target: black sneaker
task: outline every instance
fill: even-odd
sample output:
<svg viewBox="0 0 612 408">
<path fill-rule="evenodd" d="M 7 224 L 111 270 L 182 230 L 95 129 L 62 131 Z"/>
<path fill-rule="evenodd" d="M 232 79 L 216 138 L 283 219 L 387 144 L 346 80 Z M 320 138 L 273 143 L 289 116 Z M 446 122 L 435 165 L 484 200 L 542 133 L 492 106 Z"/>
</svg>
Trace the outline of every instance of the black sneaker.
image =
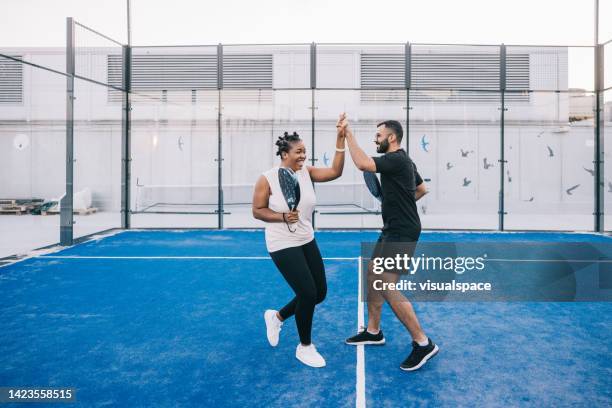
<svg viewBox="0 0 612 408">
<path fill-rule="evenodd" d="M 438 346 L 431 341 L 431 339 L 428 339 L 428 344 L 425 346 L 421 346 L 413 340 L 412 344 L 413 349 L 411 353 L 404 361 L 400 366 L 401 369 L 405 371 L 413 371 L 418 369 L 425 364 L 428 360 L 432 358 L 437 354 L 439 350 Z"/>
<path fill-rule="evenodd" d="M 368 332 L 366 328 L 362 328 L 364 329 L 356 335 L 349 338 L 345 340 L 345 343 L 351 345 L 381 345 L 385 344 L 385 339 L 382 330 L 379 330 L 379 333 L 374 335 Z"/>
</svg>

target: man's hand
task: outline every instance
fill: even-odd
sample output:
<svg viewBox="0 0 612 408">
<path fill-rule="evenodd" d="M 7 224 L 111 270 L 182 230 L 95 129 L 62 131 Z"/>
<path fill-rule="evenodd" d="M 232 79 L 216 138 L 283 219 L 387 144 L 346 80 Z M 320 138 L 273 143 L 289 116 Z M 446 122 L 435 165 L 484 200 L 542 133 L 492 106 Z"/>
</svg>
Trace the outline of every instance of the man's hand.
<svg viewBox="0 0 612 408">
<path fill-rule="evenodd" d="M 339 128 L 337 129 L 342 129 L 342 131 L 346 140 L 351 157 L 357 168 L 362 171 L 369 171 L 373 172 L 376 171 L 376 166 L 374 161 L 371 157 L 367 156 L 363 150 L 359 146 L 356 139 L 353 134 L 348 121 L 346 114 L 342 114 L 338 124 Z"/>
<path fill-rule="evenodd" d="M 341 137 L 345 137 L 346 135 L 346 130 L 348 127 L 348 121 L 346 113 L 343 112 L 343 113 L 339 115 L 339 118 L 336 124 L 337 131 L 337 135 Z"/>
</svg>

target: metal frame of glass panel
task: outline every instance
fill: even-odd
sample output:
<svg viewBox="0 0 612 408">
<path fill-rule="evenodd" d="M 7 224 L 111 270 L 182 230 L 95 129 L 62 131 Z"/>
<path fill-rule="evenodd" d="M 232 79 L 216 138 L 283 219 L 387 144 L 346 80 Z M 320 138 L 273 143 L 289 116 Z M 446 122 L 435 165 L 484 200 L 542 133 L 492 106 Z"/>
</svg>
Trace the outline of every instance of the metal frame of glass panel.
<svg viewBox="0 0 612 408">
<path fill-rule="evenodd" d="M 129 159 L 130 155 L 129 146 L 130 107 L 129 96 L 130 82 L 130 47 L 76 21 L 69 16 L 66 21 L 67 25 L 66 62 L 66 76 L 67 80 L 66 93 L 66 189 L 60 205 L 60 245 L 72 245 L 74 241 L 74 213 L 73 209 L 74 167 L 74 117 L 75 79 L 86 81 L 122 92 L 123 96 L 122 109 L 122 127 L 121 210 L 121 228 L 130 228 L 129 214 L 125 205 L 129 202 L 129 184 L 130 180 L 129 165 Z M 76 48 L 75 30 L 77 26 L 120 47 L 122 51 L 122 88 L 76 74 L 75 60 Z"/>
<path fill-rule="evenodd" d="M 129 97 L 131 86 L 130 77 L 131 49 L 140 47 L 123 46 L 125 55 L 123 84 L 124 100 L 123 137 L 122 141 L 123 153 L 122 182 L 122 227 L 130 228 L 129 190 L 130 182 L 130 145 L 129 141 L 130 125 L 130 102 Z M 504 176 L 506 159 L 504 155 L 505 139 L 505 130 L 506 94 L 514 92 L 506 88 L 506 49 L 511 45 L 496 45 L 499 49 L 499 90 L 482 89 L 483 92 L 494 92 L 500 96 L 500 152 L 498 222 L 498 230 L 505 230 L 504 217 L 507 213 L 504 198 L 505 181 Z M 217 228 L 224 228 L 223 217 L 225 213 L 223 191 L 223 153 L 222 149 L 223 139 L 222 129 L 223 113 L 221 107 L 221 92 L 225 89 L 223 81 L 223 44 L 217 44 L 217 89 L 219 93 L 217 127 L 217 166 L 218 202 L 217 209 L 209 214 L 217 214 Z M 411 106 L 410 90 L 428 90 L 424 87 L 412 86 L 412 54 L 413 46 L 464 46 L 468 47 L 491 46 L 483 44 L 438 44 L 406 43 L 404 44 L 366 44 L 369 46 L 400 45 L 404 47 L 406 104 L 406 117 L 407 133 L 409 135 Z M 311 139 L 312 147 L 310 160 L 312 165 L 316 164 L 315 150 L 314 148 L 316 128 L 315 114 L 316 108 L 315 91 L 320 90 L 337 90 L 341 88 L 317 88 L 317 45 L 333 45 L 344 46 L 365 44 L 324 44 L 310 43 L 310 79 L 309 88 L 312 93 L 311 108 Z M 594 153 L 595 174 L 601 176 L 603 169 L 602 153 L 603 149 L 603 120 L 600 114 L 601 106 L 596 109 L 597 118 L 595 128 L 596 135 Z M 596 176 L 596 185 L 594 201 L 594 231 L 603 231 L 603 199 L 601 179 Z M 575 46 L 579 48 L 591 48 L 595 50 L 596 80 L 594 86 L 598 102 L 602 94 L 603 52 L 602 45 L 595 46 Z M 295 46 L 305 44 L 231 44 L 232 46 L 283 45 Z M 538 92 L 564 93 L 570 90 L 551 90 L 539 90 Z M 281 88 L 287 91 L 309 89 L 301 87 L 297 88 Z M 167 48 L 192 47 L 196 48 L 200 46 L 163 46 Z M 406 136 L 406 148 L 409 148 L 410 138 Z M 529 89 L 527 93 L 534 93 L 534 89 Z M 540 47 L 535 45 L 524 45 L 528 47 Z M 353 90 L 362 90 L 362 88 L 349 88 Z M 546 45 L 541 47 L 557 47 L 550 45 Z M 463 89 L 450 89 L 455 92 Z M 363 211 L 364 214 L 373 212 Z M 474 91 L 479 89 L 468 89 Z"/>
</svg>

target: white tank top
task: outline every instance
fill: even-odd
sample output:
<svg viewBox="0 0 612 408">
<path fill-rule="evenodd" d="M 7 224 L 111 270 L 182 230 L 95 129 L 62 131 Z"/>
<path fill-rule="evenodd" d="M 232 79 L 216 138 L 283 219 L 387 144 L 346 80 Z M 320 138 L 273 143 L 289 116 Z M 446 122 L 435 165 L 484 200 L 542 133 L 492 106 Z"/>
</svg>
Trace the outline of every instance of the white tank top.
<svg viewBox="0 0 612 408">
<path fill-rule="evenodd" d="M 266 245 L 268 252 L 273 252 L 292 247 L 296 247 L 306 244 L 314 239 L 314 233 L 312 225 L 312 214 L 315 208 L 316 202 L 316 197 L 308 169 L 304 166 L 301 170 L 297 171 L 296 173 L 300 187 L 300 201 L 297 208 L 300 214 L 298 223 L 290 224 L 291 229 L 296 232 L 290 232 L 285 222 L 265 222 L 265 235 Z M 278 174 L 279 167 L 277 166 L 263 173 L 269 184 L 271 193 L 268 206 L 272 210 L 276 212 L 283 213 L 290 212 L 279 183 Z"/>
</svg>

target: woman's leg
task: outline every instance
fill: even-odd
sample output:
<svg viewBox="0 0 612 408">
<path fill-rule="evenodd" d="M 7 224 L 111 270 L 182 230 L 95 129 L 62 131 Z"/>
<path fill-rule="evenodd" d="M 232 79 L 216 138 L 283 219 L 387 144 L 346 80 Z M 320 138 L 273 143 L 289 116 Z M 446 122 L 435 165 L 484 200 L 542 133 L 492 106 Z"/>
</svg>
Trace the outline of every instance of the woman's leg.
<svg viewBox="0 0 612 408">
<path fill-rule="evenodd" d="M 312 275 L 317 291 L 317 296 L 316 303 L 319 304 L 325 299 L 327 292 L 327 285 L 324 264 L 316 240 L 313 239 L 311 242 L 303 246 L 302 247 L 307 263 Z"/>
<path fill-rule="evenodd" d="M 287 304 L 279 313 L 284 320 L 294 314 L 301 343 L 308 346 L 311 342 L 311 337 L 312 319 L 315 305 L 317 302 L 317 291 L 315 283 L 305 257 L 302 247 L 295 247 L 274 252 L 270 254 L 274 262 L 281 273 L 296 295 L 294 299 Z"/>
</svg>

